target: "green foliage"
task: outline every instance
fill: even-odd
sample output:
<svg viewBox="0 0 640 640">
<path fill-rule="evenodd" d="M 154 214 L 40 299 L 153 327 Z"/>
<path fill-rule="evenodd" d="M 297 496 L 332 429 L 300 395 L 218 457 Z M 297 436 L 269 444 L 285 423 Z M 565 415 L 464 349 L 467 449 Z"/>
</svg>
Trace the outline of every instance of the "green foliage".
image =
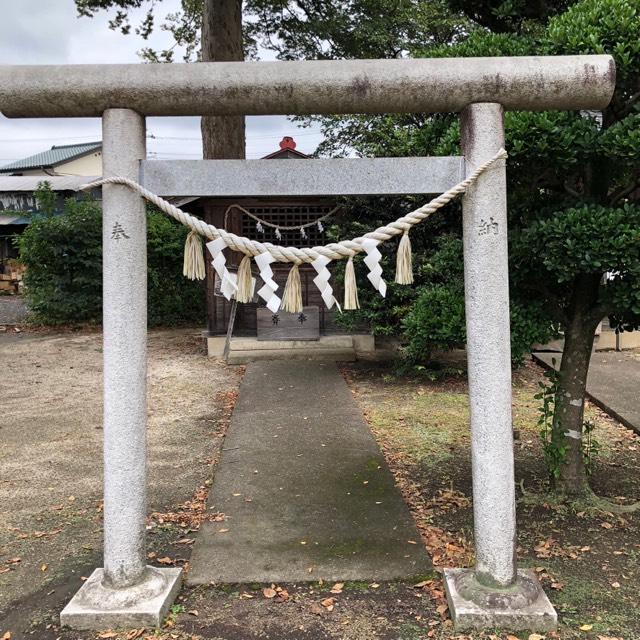
<svg viewBox="0 0 640 640">
<path fill-rule="evenodd" d="M 539 431 L 544 453 L 545 463 L 550 475 L 553 480 L 558 479 L 566 459 L 567 448 L 564 436 L 558 431 L 553 429 L 555 401 L 559 388 L 559 374 L 554 368 L 544 372 L 547 382 L 539 382 L 540 391 L 533 397 L 541 402 L 538 421 Z"/>
<path fill-rule="evenodd" d="M 464 292 L 462 288 L 442 285 L 435 285 L 422 289 L 404 320 L 403 324 L 407 341 L 406 352 L 409 359 L 418 362 L 428 359 L 433 349 L 447 349 L 464 346 L 466 338 L 464 319 Z"/>
<path fill-rule="evenodd" d="M 556 480 L 560 477 L 562 468 L 565 462 L 568 449 L 564 435 L 564 427 L 556 417 L 561 429 L 553 429 L 555 407 L 557 394 L 561 391 L 560 373 L 554 368 L 543 372 L 547 382 L 538 382 L 540 391 L 533 397 L 540 401 L 538 422 L 540 438 L 543 446 L 545 464 L 552 480 Z M 584 420 L 582 427 L 582 455 L 586 471 L 589 476 L 592 472 L 594 462 L 601 449 L 599 442 L 594 435 L 595 423 L 590 420 Z M 556 360 L 552 358 L 552 363 L 555 368 Z"/>
<path fill-rule="evenodd" d="M 448 0 L 452 9 L 465 13 L 477 24 L 495 33 L 510 32 L 522 33 L 536 28 L 554 14 L 564 11 L 571 4 L 571 0 L 537 0 L 533 2 L 529 0 Z"/>
<path fill-rule="evenodd" d="M 50 182 L 45 180 L 45 181 L 39 183 L 34 195 L 38 207 L 38 211 L 46 215 L 51 215 L 54 213 L 56 204 L 57 197 L 54 191 L 52 190 Z"/>
<path fill-rule="evenodd" d="M 65 202 L 65 214 L 35 218 L 19 238 L 21 260 L 27 267 L 25 278 L 25 295 L 34 321 L 49 325 L 91 323 L 99 323 L 102 315 L 102 217 L 99 203 L 90 200 L 80 202 L 70 199 Z M 186 228 L 171 221 L 159 212 L 151 211 L 148 216 L 148 320 L 150 325 L 168 325 L 189 321 L 201 321 L 204 317 L 204 290 L 201 283 L 194 283 L 182 277 L 182 251 L 187 232 Z"/>
<path fill-rule="evenodd" d="M 35 218 L 19 238 L 20 258 L 27 268 L 24 278 L 26 300 L 35 321 L 54 325 L 58 324 L 95 322 L 99 320 L 102 306 L 101 297 L 102 286 L 101 277 L 101 211 L 98 203 L 92 201 L 80 202 L 70 200 L 66 203 L 64 215 Z"/>
<path fill-rule="evenodd" d="M 446 350 L 457 347 L 463 347 L 466 340 L 464 296 L 462 241 L 455 236 L 442 236 L 438 242 L 438 247 L 422 269 L 423 283 L 419 288 L 417 296 L 402 323 L 404 331 L 406 357 L 412 362 L 426 361 L 433 349 Z M 511 320 L 511 351 L 513 363 L 520 364 L 532 344 L 546 341 L 554 332 L 554 325 L 549 320 L 541 304 L 534 301 L 523 302 L 516 297 L 512 297 L 510 308 Z"/>
<path fill-rule="evenodd" d="M 543 43 L 547 52 L 551 54 L 610 54 L 615 58 L 618 89 L 636 77 L 640 66 L 640 43 L 638 36 L 640 29 L 640 9 L 637 0 L 581 0 L 561 15 L 551 20 Z"/>
<path fill-rule="evenodd" d="M 543 28 L 511 29 L 517 33 L 495 33 L 472 29 L 467 38 L 450 45 L 426 43 L 419 53 L 427 57 L 504 55 L 610 53 L 616 58 L 617 82 L 613 102 L 603 113 L 553 112 L 508 112 L 505 116 L 508 175 L 513 352 L 515 358 L 543 335 L 570 324 L 579 313 L 585 327 L 607 315 L 616 330 L 632 330 L 640 326 L 640 241 L 637 197 L 640 192 L 640 91 L 640 6 L 636 0 L 580 0 Z M 333 134 L 325 149 L 332 152 L 340 149 L 342 131 L 364 155 L 459 154 L 459 125 L 453 115 L 417 116 L 382 116 L 324 120 L 325 129 Z M 460 304 L 461 284 L 456 277 L 433 281 L 423 273 L 416 278 L 416 298 L 403 325 L 410 355 L 415 358 L 434 347 L 455 346 L 465 338 Z M 474 3 L 470 11 L 486 12 L 484 18 L 473 21 L 488 27 L 487 7 L 524 11 L 518 3 L 490 3 Z M 422 251 L 437 251 L 437 242 L 424 242 Z M 381 304 L 375 312 L 383 319 L 389 308 Z M 543 20 L 554 11 L 542 11 Z M 451 233 L 451 228 L 430 230 Z"/>
<path fill-rule="evenodd" d="M 157 13 L 162 0 L 75 0 L 76 8 L 80 17 L 92 17 L 99 11 L 114 12 L 108 23 L 109 28 L 124 35 L 134 34 L 147 41 L 155 29 L 167 32 L 174 41 L 160 51 L 144 46 L 138 54 L 147 62 L 174 62 L 177 47 L 182 50 L 182 61 L 187 62 L 197 59 L 202 21 L 203 0 L 181 0 L 179 9 L 166 13 L 159 20 Z M 130 11 L 143 8 L 142 16 L 135 26 L 131 24 Z"/>
<path fill-rule="evenodd" d="M 362 58 L 394 58 L 404 55 L 427 42 L 447 42 L 461 34 L 470 24 L 462 14 L 451 11 L 444 0 L 433 0 L 429 2 L 418 0 L 353 0 L 347 2 L 310 2 L 282 0 L 249 0 L 244 7 L 245 15 L 252 18 L 246 22 L 245 29 L 254 40 L 277 53 L 280 59 L 339 59 Z"/>
<path fill-rule="evenodd" d="M 610 273 L 611 277 L 600 293 L 610 299 L 613 292 L 623 286 L 629 298 L 622 304 L 635 308 L 640 312 L 640 206 L 626 204 L 618 209 L 597 205 L 584 205 L 555 212 L 550 217 L 535 220 L 520 232 L 519 242 L 530 251 L 545 248 L 536 263 L 544 267 L 545 275 L 560 285 L 573 281 L 576 273 Z M 611 300 L 614 305 L 615 295 Z"/>
<path fill-rule="evenodd" d="M 585 420 L 583 423 L 583 441 L 582 446 L 583 460 L 587 474 L 588 475 L 592 474 L 595 460 L 601 450 L 600 442 L 595 437 L 593 433 L 596 425 L 594 421 L 590 420 Z"/>
<path fill-rule="evenodd" d="M 351 0 L 347 2 L 309 2 L 298 0 L 248 0 L 242 4 L 245 54 L 256 57 L 258 45 L 275 52 L 282 59 L 388 58 L 403 55 L 426 42 L 446 42 L 457 37 L 470 27 L 469 21 L 461 12 L 452 12 L 444 0 L 425 2 L 418 0 Z M 201 35 L 203 0 L 181 0 L 178 11 L 163 12 L 162 0 L 74 0 L 79 16 L 92 17 L 102 10 L 110 15 L 109 28 L 125 35 L 135 34 L 146 42 L 155 29 L 168 33 L 173 41 L 160 51 L 144 46 L 139 53 L 146 60 L 152 62 L 172 62 L 179 50 L 183 61 L 197 61 Z M 137 22 L 132 24 L 132 12 L 135 8 L 144 10 Z"/>
<path fill-rule="evenodd" d="M 182 275 L 184 246 L 188 231 L 186 227 L 173 221 L 159 211 L 151 211 L 147 217 L 148 283 L 148 321 L 150 326 L 177 324 L 183 322 L 205 322 L 205 292 L 204 283 L 188 280 Z"/>
</svg>

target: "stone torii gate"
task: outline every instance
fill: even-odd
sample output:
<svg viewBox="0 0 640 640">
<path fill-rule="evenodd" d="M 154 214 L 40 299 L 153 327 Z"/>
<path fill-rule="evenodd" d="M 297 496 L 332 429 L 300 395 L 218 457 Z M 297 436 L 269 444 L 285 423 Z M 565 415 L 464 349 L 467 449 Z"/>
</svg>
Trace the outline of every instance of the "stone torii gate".
<svg viewBox="0 0 640 640">
<path fill-rule="evenodd" d="M 600 110 L 609 103 L 615 86 L 615 66 L 610 56 L 277 62 L 237 62 L 147 65 L 0 66 L 0 112 L 9 117 L 102 117 L 104 177 L 117 175 L 132 179 L 161 195 L 251 195 L 269 188 L 284 196 L 296 186 L 259 179 L 266 171 L 260 161 L 146 161 L 145 116 L 450 112 L 460 112 L 463 159 L 399 160 L 395 169 L 376 160 L 350 159 L 336 172 L 330 161 L 305 166 L 316 194 L 345 193 L 345 185 L 367 183 L 367 193 L 394 193 L 399 182 L 404 193 L 445 190 L 504 146 L 503 110 Z M 463 198 L 463 235 L 476 563 L 474 570 L 445 570 L 445 583 L 452 616 L 457 627 L 553 628 L 557 615 L 531 573 L 516 569 L 516 524 L 512 424 L 505 162 L 500 161 L 478 179 Z M 61 614 L 61 623 L 82 628 L 158 625 L 180 588 L 180 569 L 147 567 L 145 541 L 146 493 L 146 228 L 144 199 L 124 185 L 103 186 L 104 372 L 104 567 L 96 569 Z M 492 233 L 484 233 L 481 224 L 492 217 Z M 247 181 L 239 185 L 236 170 L 241 166 Z M 380 181 L 364 177 L 381 170 Z M 124 241 L 117 229 L 127 232 Z"/>
</svg>

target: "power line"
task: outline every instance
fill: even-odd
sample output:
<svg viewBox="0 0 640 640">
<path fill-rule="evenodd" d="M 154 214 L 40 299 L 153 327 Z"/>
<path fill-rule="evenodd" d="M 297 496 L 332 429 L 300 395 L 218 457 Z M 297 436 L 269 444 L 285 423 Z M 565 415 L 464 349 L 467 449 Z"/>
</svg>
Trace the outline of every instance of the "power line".
<svg viewBox="0 0 640 640">
<path fill-rule="evenodd" d="M 20 138 L 0 139 L 0 143 L 21 142 L 43 142 L 65 140 L 82 140 L 88 138 L 94 140 L 100 136 L 97 134 L 88 134 L 84 136 L 41 137 L 43 138 Z M 199 142 L 203 141 L 201 137 L 173 136 L 157 136 L 153 134 L 147 134 L 148 139 L 157 140 L 195 141 Z M 284 134 L 271 134 L 269 135 L 256 136 L 248 135 L 246 137 L 247 142 L 258 140 L 276 139 L 281 138 Z M 294 137 L 318 136 L 322 136 L 322 132 L 308 132 L 304 133 L 295 133 Z"/>
</svg>

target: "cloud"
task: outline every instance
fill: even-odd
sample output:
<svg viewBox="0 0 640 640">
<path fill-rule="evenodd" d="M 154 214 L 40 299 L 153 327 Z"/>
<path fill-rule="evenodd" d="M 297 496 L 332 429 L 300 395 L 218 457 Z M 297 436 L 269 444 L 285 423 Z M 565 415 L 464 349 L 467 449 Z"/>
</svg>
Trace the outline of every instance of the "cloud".
<svg viewBox="0 0 640 640">
<path fill-rule="evenodd" d="M 0 0 L 2 19 L 0 23 L 0 59 L 3 64 L 71 64 L 94 63 L 136 63 L 140 61 L 137 52 L 144 44 L 158 48 L 166 46 L 166 34 L 158 30 L 147 43 L 135 36 L 124 36 L 108 29 L 109 16 L 102 12 L 91 18 L 78 18 L 73 0 Z M 49 149 L 53 145 L 101 139 L 101 127 L 99 119 L 8 119 L 0 116 L 0 165 Z M 201 158 L 200 126 L 199 117 L 179 118 L 149 118 L 147 124 L 149 133 L 148 148 L 150 157 L 165 158 Z M 322 139 L 317 128 L 301 130 L 282 116 L 252 116 L 247 118 L 247 158 L 261 157 L 277 149 L 283 135 L 292 135 L 297 141 L 299 150 L 311 154 Z M 160 6 L 166 12 L 179 8 L 180 0 L 163 0 Z M 132 17 L 143 14 L 141 9 Z"/>
</svg>

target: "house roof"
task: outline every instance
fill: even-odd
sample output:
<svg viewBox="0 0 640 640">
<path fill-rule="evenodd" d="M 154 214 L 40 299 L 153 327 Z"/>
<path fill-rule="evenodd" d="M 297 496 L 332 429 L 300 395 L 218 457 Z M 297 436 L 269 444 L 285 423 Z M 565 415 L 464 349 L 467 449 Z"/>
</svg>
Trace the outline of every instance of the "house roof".
<svg viewBox="0 0 640 640">
<path fill-rule="evenodd" d="M 73 176 L 0 176 L 0 193 L 5 192 L 33 192 L 38 188 L 39 184 L 45 181 L 49 183 L 53 191 L 78 191 L 81 186 L 99 179 L 101 176 Z"/>
<path fill-rule="evenodd" d="M 16 171 L 37 169 L 45 167 L 53 167 L 83 156 L 102 148 L 102 141 L 93 142 L 69 145 L 63 145 L 53 146 L 50 150 L 42 152 L 0 167 L 0 173 L 8 173 Z"/>
<path fill-rule="evenodd" d="M 263 157 L 263 159 L 295 159 L 299 158 L 306 159 L 310 158 L 310 156 L 301 152 L 296 150 L 296 142 L 291 136 L 284 136 L 281 142 L 279 143 L 280 149 Z"/>
</svg>

